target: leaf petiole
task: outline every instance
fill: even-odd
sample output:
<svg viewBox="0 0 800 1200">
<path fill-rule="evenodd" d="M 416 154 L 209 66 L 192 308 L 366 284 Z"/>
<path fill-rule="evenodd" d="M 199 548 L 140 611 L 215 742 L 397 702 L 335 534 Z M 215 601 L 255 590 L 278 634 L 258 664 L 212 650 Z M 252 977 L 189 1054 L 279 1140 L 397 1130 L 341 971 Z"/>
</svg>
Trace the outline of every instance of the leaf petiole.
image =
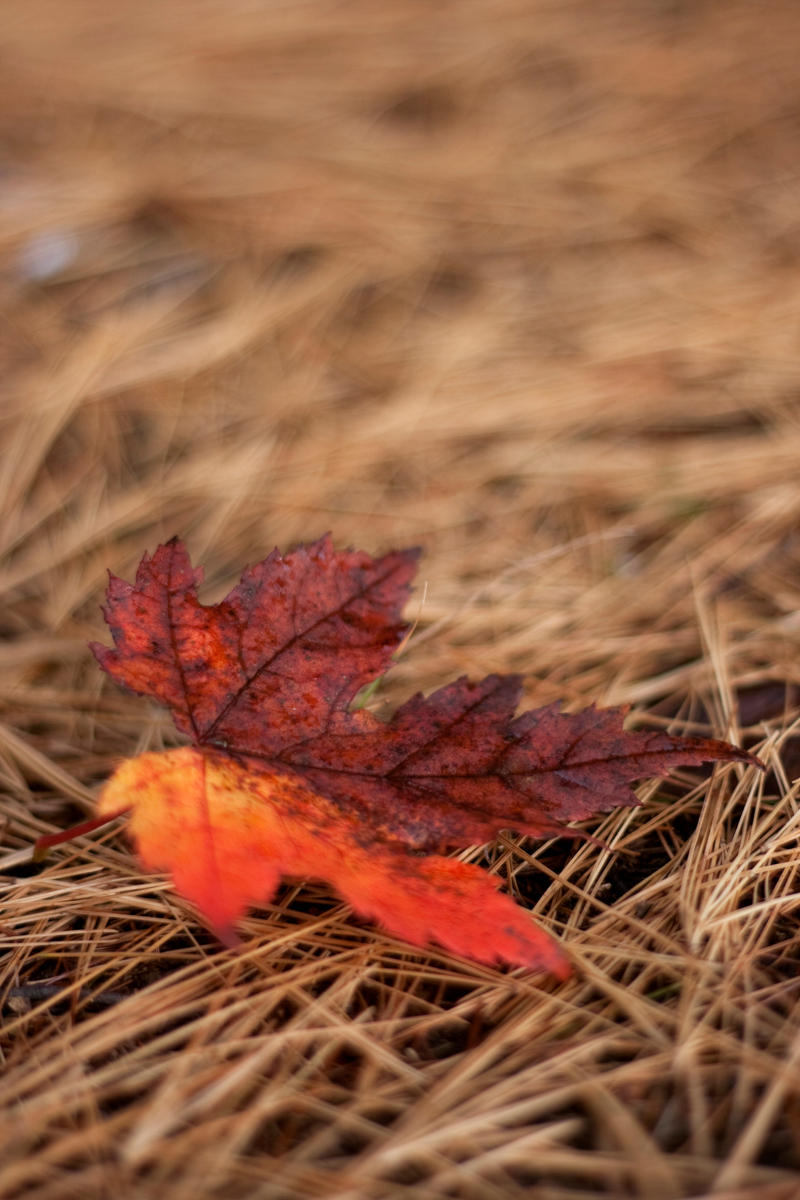
<svg viewBox="0 0 800 1200">
<path fill-rule="evenodd" d="M 130 805 L 109 814 L 103 814 L 72 826 L 65 830 L 38 838 L 34 844 L 32 855 L 32 862 L 37 863 L 43 861 L 52 847 L 72 840 L 77 837 L 91 832 L 109 823 L 130 810 Z"/>
</svg>

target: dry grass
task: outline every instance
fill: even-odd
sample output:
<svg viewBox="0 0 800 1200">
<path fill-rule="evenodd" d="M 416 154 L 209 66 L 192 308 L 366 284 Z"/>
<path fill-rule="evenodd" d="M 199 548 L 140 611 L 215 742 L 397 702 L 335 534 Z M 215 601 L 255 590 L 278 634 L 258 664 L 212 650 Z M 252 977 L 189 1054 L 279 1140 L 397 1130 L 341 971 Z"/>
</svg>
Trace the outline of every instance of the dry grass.
<svg viewBox="0 0 800 1200">
<path fill-rule="evenodd" d="M 795 2 L 666 4 L 655 0 L 336 3 L 30 1 L 4 12 L 0 192 L 2 408 L 0 726 L 3 1039 L 0 1194 L 13 1200 L 312 1199 L 586 1200 L 589 1196 L 787 1200 L 800 1194 L 800 1073 L 798 715 L 800 436 L 797 12 Z M 247 920 L 243 953 L 222 952 L 163 880 L 142 876 L 117 830 L 58 849 L 43 868 L 27 864 L 31 840 L 88 812 L 96 788 L 119 758 L 173 738 L 167 716 L 105 683 L 89 657 L 107 565 L 126 575 L 145 548 L 178 531 L 208 568 L 208 597 L 219 596 L 246 562 L 326 531 L 372 551 L 421 542 L 426 590 L 411 603 L 417 632 L 382 694 L 388 703 L 461 673 L 528 672 L 528 702 L 633 702 L 673 728 L 747 739 L 772 765 L 765 779 L 737 766 L 642 787 L 643 806 L 594 823 L 607 846 L 513 840 L 475 851 L 570 949 L 577 970 L 566 984 L 419 953 L 357 922 L 329 893 L 299 884 Z"/>
</svg>

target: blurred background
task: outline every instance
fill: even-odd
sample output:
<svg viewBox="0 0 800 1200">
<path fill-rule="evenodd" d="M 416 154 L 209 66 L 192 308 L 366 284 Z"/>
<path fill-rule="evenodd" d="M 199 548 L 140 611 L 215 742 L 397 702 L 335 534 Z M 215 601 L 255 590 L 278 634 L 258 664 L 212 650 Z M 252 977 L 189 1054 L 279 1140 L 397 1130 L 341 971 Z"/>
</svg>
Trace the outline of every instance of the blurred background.
<svg viewBox="0 0 800 1200">
<path fill-rule="evenodd" d="M 177 532 L 219 572 L 325 530 L 370 549 L 422 542 L 429 584 L 426 617 L 436 619 L 479 584 L 543 551 L 589 537 L 557 563 L 542 605 L 556 627 L 565 606 L 582 622 L 581 593 L 607 571 L 628 573 L 632 592 L 655 544 L 677 565 L 700 550 L 696 571 L 716 586 L 764 555 L 797 516 L 800 94 L 796 5 L 785 3 L 538 0 L 365 3 L 172 0 L 165 3 L 35 0 L 6 10 L 0 32 L 0 243 L 2 250 L 3 592 L 46 608 L 49 625 L 74 616 L 102 583 L 105 566 L 129 567 L 145 547 Z M 686 596 L 687 575 L 659 571 L 659 604 L 645 603 L 647 621 Z"/>
<path fill-rule="evenodd" d="M 792 1200 L 798 1181 L 796 874 L 790 735 L 763 808 L 674 788 L 675 813 L 650 788 L 647 808 L 607 820 L 600 833 L 625 853 L 562 844 L 555 858 L 507 841 L 487 854 L 506 881 L 583 959 L 583 971 L 557 995 L 430 955 L 421 965 L 373 930 L 366 934 L 323 889 L 289 891 L 248 925 L 259 947 L 241 967 L 222 961 L 166 885 L 140 878 L 124 843 L 75 847 L 37 875 L 25 857 L 36 835 L 80 817 L 118 758 L 173 738 L 168 716 L 104 683 L 85 645 L 103 634 L 100 607 L 108 568 L 129 579 L 144 550 L 178 533 L 207 570 L 206 600 L 219 599 L 247 563 L 324 533 L 372 552 L 421 544 L 421 578 L 408 610 L 416 632 L 375 703 L 394 702 L 463 673 L 525 672 L 528 703 L 631 703 L 690 732 L 782 736 L 796 714 L 800 631 L 800 14 L 795 0 L 386 0 L 138 0 L 28 0 L 3 7 L 0 40 L 0 767 L 6 879 L 16 940 L 0 982 L 14 1002 L 8 1089 L 7 1195 L 53 1200 L 69 1195 L 370 1198 L 496 1197 L 505 1200 L 549 1179 L 541 1200 L 706 1195 Z M 241 1083 L 248 1037 L 335 1019 L 342 1059 L 312 1072 L 313 1040 Z M 189 995 L 209 1021 L 164 1049 L 157 1020 Z M 96 986 L 130 1006 L 106 1011 L 83 1000 Z M 334 965 L 324 996 L 314 963 Z M 387 1109 L 375 1118 L 369 1097 L 380 1086 Z M 77 1173 L 66 1192 L 58 1163 Z"/>
</svg>

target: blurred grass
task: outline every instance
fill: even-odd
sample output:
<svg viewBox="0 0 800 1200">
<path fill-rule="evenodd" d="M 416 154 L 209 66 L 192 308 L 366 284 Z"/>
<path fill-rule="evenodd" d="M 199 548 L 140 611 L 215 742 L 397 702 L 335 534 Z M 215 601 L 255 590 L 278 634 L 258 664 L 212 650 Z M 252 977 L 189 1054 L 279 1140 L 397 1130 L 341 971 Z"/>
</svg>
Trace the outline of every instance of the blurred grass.
<svg viewBox="0 0 800 1200">
<path fill-rule="evenodd" d="M 797 16 L 795 4 L 617 2 L 355 3 L 106 5 L 35 0 L 3 14 L 0 96 L 0 422 L 0 666 L 3 1065 L 0 1195 L 28 1200 L 120 1196 L 465 1200 L 613 1197 L 790 1200 L 800 1189 L 797 740 L 800 419 Z M 475 851 L 571 950 L 577 973 L 566 985 L 418 953 L 355 921 L 324 889 L 297 884 L 247 920 L 243 954 L 222 953 L 164 881 L 143 875 L 115 831 L 60 849 L 43 869 L 25 863 L 34 838 L 90 811 L 94 790 L 120 758 L 172 738 L 167 716 L 104 684 L 84 645 L 98 635 L 106 567 L 128 577 L 143 550 L 178 532 L 207 568 L 207 598 L 218 599 L 246 562 L 326 531 L 371 551 L 422 543 L 422 583 L 408 610 L 417 630 L 378 694 L 387 705 L 462 673 L 526 672 L 529 703 L 635 703 L 672 728 L 746 739 L 771 762 L 765 781 L 734 768 L 642 787 L 643 807 L 594 824 L 606 846 L 502 840 Z"/>
</svg>

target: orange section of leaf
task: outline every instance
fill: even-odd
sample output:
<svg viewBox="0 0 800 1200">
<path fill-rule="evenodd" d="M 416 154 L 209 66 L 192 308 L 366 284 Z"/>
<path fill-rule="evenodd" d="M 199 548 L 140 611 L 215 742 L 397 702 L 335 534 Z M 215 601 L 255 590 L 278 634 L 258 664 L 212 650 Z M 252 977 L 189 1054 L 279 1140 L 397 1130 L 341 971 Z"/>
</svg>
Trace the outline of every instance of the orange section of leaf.
<svg viewBox="0 0 800 1200">
<path fill-rule="evenodd" d="M 456 953 L 487 963 L 499 961 L 549 971 L 562 978 L 570 971 L 558 946 L 508 897 L 497 892 L 494 880 L 475 866 L 437 855 L 419 857 L 387 844 L 370 845 L 360 824 L 294 778 L 250 770 L 224 754 L 186 747 L 161 754 L 146 754 L 122 764 L 105 788 L 98 806 L 100 815 L 131 806 L 130 830 L 144 866 L 170 872 L 178 891 L 194 903 L 223 941 L 235 944 L 234 923 L 248 906 L 269 901 L 283 876 L 314 878 L 330 883 L 358 912 L 414 945 L 424 946 L 433 941 Z"/>
</svg>

